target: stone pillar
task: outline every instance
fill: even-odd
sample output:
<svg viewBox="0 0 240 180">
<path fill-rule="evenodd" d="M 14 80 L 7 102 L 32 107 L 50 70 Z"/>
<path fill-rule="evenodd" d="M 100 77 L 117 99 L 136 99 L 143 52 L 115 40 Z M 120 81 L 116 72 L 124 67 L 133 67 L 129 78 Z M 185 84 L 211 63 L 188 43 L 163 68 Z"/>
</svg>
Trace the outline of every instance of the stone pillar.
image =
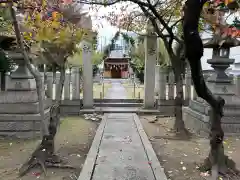
<svg viewBox="0 0 240 180">
<path fill-rule="evenodd" d="M 156 51 L 157 45 L 157 37 L 154 32 L 152 26 L 149 24 L 152 22 L 148 21 L 147 31 L 147 35 L 146 35 L 144 44 L 145 48 L 145 64 L 144 83 L 144 108 L 154 108 L 155 94 L 154 95 L 155 81 L 155 70 L 157 55 Z"/>
<path fill-rule="evenodd" d="M 83 52 L 82 56 L 83 60 L 83 107 L 86 108 L 93 108 L 94 103 L 93 102 L 93 75 L 92 58 L 92 49 L 91 44 L 85 41 L 84 43 L 83 41 Z"/>
<path fill-rule="evenodd" d="M 80 85 L 79 81 L 80 83 L 80 79 L 79 68 L 77 67 L 73 67 L 75 68 L 72 68 L 73 81 L 72 82 L 72 99 L 80 99 Z"/>
<path fill-rule="evenodd" d="M 158 93 L 159 95 L 160 81 L 160 65 L 156 65 L 155 70 L 155 94 Z"/>
<path fill-rule="evenodd" d="M 69 73 L 66 73 L 64 84 L 64 98 L 65 100 L 69 100 L 70 98 L 70 78 L 71 78 Z"/>
</svg>

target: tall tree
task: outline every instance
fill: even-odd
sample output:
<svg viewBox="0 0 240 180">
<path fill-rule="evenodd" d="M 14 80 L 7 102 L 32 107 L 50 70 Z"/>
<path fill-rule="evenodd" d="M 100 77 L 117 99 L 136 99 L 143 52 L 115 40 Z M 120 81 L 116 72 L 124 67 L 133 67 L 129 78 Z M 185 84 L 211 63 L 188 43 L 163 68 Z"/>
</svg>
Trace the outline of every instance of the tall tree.
<svg viewBox="0 0 240 180">
<path fill-rule="evenodd" d="M 224 133 L 221 126 L 221 119 L 223 116 L 223 108 L 225 104 L 225 101 L 222 97 L 213 95 L 211 91 L 207 87 L 202 74 L 201 59 L 203 55 L 203 44 L 199 34 L 198 27 L 200 17 L 203 7 L 207 0 L 202 1 L 192 0 L 187 0 L 184 7 L 184 16 L 183 25 L 184 39 L 186 50 L 186 56 L 188 59 L 191 69 L 193 80 L 194 85 L 198 95 L 200 97 L 207 101 L 211 107 L 211 111 L 210 122 L 211 122 L 210 141 L 211 150 L 210 151 L 209 156 L 206 161 L 207 169 L 208 170 L 212 169 L 212 179 L 218 179 L 218 173 L 226 174 L 229 164 L 229 160 L 224 154 L 224 150 L 223 143 Z M 219 45 L 220 49 L 223 43 L 232 36 L 232 34 L 225 33 L 223 29 L 228 28 L 224 22 L 222 18 L 225 18 L 220 14 L 224 13 L 219 10 L 219 8 L 223 7 L 225 12 L 227 10 L 236 11 L 239 7 L 237 1 L 225 2 L 221 1 L 217 1 L 213 3 L 209 2 L 210 6 L 205 11 L 208 21 L 211 21 L 211 25 L 214 25 L 214 37 L 216 45 Z"/>
</svg>

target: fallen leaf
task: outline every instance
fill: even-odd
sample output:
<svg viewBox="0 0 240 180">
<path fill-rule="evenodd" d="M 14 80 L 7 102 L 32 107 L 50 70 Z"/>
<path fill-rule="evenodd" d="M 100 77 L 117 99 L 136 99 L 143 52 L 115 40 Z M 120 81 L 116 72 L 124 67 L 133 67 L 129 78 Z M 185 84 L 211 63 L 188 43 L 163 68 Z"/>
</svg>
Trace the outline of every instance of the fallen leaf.
<svg viewBox="0 0 240 180">
<path fill-rule="evenodd" d="M 211 176 L 210 175 L 208 171 L 206 172 L 202 172 L 201 171 L 200 176 L 205 177 Z"/>
<path fill-rule="evenodd" d="M 37 177 L 40 177 L 41 173 L 39 172 L 34 172 L 31 174 Z"/>
</svg>

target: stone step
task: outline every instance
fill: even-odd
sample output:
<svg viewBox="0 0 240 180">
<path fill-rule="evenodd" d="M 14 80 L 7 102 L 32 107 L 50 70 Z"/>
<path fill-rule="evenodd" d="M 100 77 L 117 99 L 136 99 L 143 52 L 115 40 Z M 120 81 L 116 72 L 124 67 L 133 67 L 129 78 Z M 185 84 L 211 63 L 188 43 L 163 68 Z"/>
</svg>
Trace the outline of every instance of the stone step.
<svg viewBox="0 0 240 180">
<path fill-rule="evenodd" d="M 117 102 L 110 102 L 104 103 L 106 102 L 102 102 L 98 103 L 94 103 L 94 105 L 97 107 L 142 107 L 143 104 L 141 103 L 131 103 L 119 102 L 121 103 Z"/>
<path fill-rule="evenodd" d="M 143 103 L 143 99 L 109 99 L 106 98 L 102 99 L 94 99 L 94 103 Z"/>
<path fill-rule="evenodd" d="M 159 111 L 156 109 L 145 109 L 134 107 L 130 107 L 126 108 L 122 107 L 97 107 L 94 109 L 82 109 L 80 110 L 80 114 L 101 113 L 131 113 L 146 114 L 150 114 L 152 115 L 157 114 L 155 115 L 159 114 Z"/>
</svg>

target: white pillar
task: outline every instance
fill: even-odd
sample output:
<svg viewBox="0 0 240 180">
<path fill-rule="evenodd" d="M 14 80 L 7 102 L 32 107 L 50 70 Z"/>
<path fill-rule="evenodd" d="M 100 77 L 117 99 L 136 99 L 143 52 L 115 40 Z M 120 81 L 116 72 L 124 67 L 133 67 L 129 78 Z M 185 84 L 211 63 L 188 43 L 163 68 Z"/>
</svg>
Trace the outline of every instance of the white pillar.
<svg viewBox="0 0 240 180">
<path fill-rule="evenodd" d="M 144 83 L 144 108 L 154 108 L 155 94 L 154 95 L 155 81 L 155 70 L 157 54 L 156 50 L 157 48 L 157 37 L 154 33 L 153 28 L 150 24 L 152 23 L 149 21 L 148 22 L 147 31 L 147 35 L 145 38 L 144 47 L 145 45 L 145 64 Z"/>
<path fill-rule="evenodd" d="M 92 61 L 92 48 L 91 44 L 85 41 L 84 43 L 83 41 L 83 52 L 82 56 L 83 60 L 83 107 L 86 108 L 93 108 L 93 78 Z"/>
<path fill-rule="evenodd" d="M 189 100 L 191 100 L 191 88 L 192 82 L 191 75 L 191 71 L 189 66 L 187 66 L 185 77 L 185 101 L 186 99 L 189 103 Z"/>
<path fill-rule="evenodd" d="M 69 100 L 70 98 L 70 74 L 68 73 L 66 73 L 64 84 L 64 99 Z"/>
<path fill-rule="evenodd" d="M 47 95 L 50 96 L 48 97 L 52 99 L 53 97 L 53 73 L 52 72 L 48 72 L 47 75 Z"/>
</svg>

